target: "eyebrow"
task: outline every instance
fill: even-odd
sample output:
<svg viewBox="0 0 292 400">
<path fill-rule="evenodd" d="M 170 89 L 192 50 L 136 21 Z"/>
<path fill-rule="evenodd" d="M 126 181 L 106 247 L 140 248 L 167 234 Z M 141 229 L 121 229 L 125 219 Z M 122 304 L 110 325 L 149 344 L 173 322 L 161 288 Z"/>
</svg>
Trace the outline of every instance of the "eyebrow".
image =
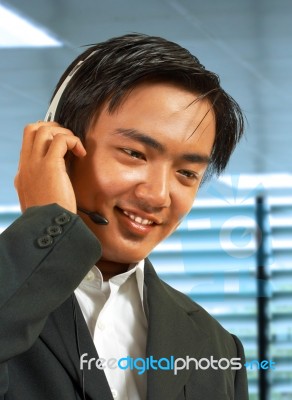
<svg viewBox="0 0 292 400">
<path fill-rule="evenodd" d="M 160 153 L 166 153 L 166 146 L 161 143 L 155 139 L 148 135 L 135 129 L 131 129 L 117 128 L 112 134 L 117 134 L 126 137 L 150 147 L 156 150 Z M 179 156 L 183 160 L 192 163 L 196 163 L 209 164 L 211 160 L 209 156 L 197 153 L 186 153 Z"/>
<path fill-rule="evenodd" d="M 122 136 L 127 137 L 134 140 L 138 142 L 146 145 L 162 153 L 166 152 L 166 149 L 164 145 L 159 142 L 148 135 L 139 131 L 135 129 L 125 129 L 119 128 L 113 133 L 119 134 Z"/>
</svg>

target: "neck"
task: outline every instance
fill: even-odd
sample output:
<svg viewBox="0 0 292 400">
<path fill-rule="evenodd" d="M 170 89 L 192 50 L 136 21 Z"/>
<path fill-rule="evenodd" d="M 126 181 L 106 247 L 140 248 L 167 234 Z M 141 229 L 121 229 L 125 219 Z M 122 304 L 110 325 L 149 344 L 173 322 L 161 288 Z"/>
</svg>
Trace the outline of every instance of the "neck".
<svg viewBox="0 0 292 400">
<path fill-rule="evenodd" d="M 117 262 L 115 262 L 102 259 L 96 264 L 100 270 L 103 276 L 104 281 L 107 281 L 112 277 L 119 274 L 123 273 L 127 271 L 129 267 L 129 264 L 115 263 Z"/>
</svg>

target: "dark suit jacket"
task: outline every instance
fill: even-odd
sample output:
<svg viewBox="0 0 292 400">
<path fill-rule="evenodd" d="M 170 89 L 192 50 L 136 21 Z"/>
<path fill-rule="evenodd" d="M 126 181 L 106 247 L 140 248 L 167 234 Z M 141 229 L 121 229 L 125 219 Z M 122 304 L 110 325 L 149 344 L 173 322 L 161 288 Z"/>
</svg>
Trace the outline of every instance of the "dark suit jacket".
<svg viewBox="0 0 292 400">
<path fill-rule="evenodd" d="M 1 235 L 0 250 L 0 400 L 72 400 L 77 399 L 100 400 L 111 400 L 112 395 L 103 371 L 95 368 L 80 370 L 79 359 L 81 354 L 88 353 L 88 358 L 99 358 L 73 292 L 85 275 L 100 257 L 100 247 L 98 242 L 79 217 L 55 205 L 30 208 Z M 146 311 L 148 322 L 148 331 L 146 355 L 156 359 L 173 357 L 186 359 L 188 357 L 214 359 L 239 357 L 244 361 L 243 349 L 239 340 L 228 333 L 201 307 L 159 279 L 150 263 L 147 259 L 145 266 Z M 244 400 L 248 399 L 245 369 L 235 370 L 196 369 L 194 363 L 190 363 L 190 368 L 181 370 L 175 376 L 172 370 L 148 370 L 147 375 L 147 399 L 152 400 L 224 400 L 229 399 Z"/>
</svg>

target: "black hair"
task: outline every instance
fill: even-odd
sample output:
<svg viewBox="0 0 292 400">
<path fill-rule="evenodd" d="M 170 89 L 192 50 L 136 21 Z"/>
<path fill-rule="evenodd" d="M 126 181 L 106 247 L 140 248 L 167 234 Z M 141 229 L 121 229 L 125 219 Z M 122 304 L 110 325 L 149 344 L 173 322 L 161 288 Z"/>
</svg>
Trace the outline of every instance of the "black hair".
<svg viewBox="0 0 292 400">
<path fill-rule="evenodd" d="M 63 93 L 56 115 L 55 120 L 65 127 L 71 130 L 83 140 L 92 120 L 96 117 L 104 104 L 108 102 L 108 109 L 110 113 L 115 111 L 129 92 L 138 85 L 144 82 L 169 82 L 184 88 L 208 100 L 214 112 L 216 123 L 216 134 L 207 175 L 214 173 L 218 175 L 224 170 L 235 147 L 243 134 L 244 124 L 244 119 L 241 109 L 235 100 L 221 88 L 219 76 L 206 69 L 189 51 L 177 44 L 160 37 L 150 36 L 142 34 L 130 34 L 113 38 L 101 43 L 93 45 L 75 59 L 63 74 L 57 86 L 55 93 L 68 75 L 72 71 L 79 61 L 87 59 L 76 72 Z"/>
</svg>

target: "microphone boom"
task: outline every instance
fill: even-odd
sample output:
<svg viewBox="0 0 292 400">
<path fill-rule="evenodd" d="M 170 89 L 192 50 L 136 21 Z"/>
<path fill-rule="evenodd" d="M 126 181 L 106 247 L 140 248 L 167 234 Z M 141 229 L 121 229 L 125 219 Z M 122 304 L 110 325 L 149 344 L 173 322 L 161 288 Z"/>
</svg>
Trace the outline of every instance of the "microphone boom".
<svg viewBox="0 0 292 400">
<path fill-rule="evenodd" d="M 91 212 L 84 209 L 80 207 L 77 207 L 78 210 L 89 216 L 92 221 L 97 224 L 102 225 L 106 225 L 110 222 L 107 219 L 98 213 L 96 212 Z"/>
</svg>

